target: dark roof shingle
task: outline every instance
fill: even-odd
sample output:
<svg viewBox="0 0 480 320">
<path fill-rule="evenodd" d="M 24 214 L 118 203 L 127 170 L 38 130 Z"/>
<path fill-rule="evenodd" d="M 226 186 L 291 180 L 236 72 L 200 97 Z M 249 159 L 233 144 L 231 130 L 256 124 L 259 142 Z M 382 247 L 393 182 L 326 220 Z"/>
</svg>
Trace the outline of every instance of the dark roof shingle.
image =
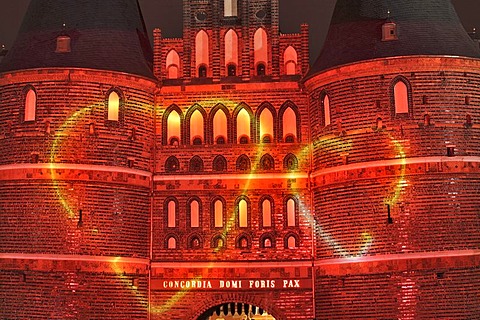
<svg viewBox="0 0 480 320">
<path fill-rule="evenodd" d="M 327 37 L 322 51 L 307 76 L 308 78 L 327 69 L 346 64 L 378 58 L 418 55 L 448 55 L 480 58 L 480 49 L 475 45 L 462 26 L 450 0 L 338 0 L 334 12 Z M 382 41 L 382 24 L 391 21 L 397 25 L 398 40 L 390 41 Z"/>
<path fill-rule="evenodd" d="M 35 68 L 58 67 L 70 67 L 89 68 L 124 72 L 154 78 L 152 71 L 152 50 L 139 5 L 137 0 L 32 0 L 29 7 L 14 45 L 0 64 L 0 72 Z M 68 35 L 71 39 L 71 53 L 56 53 L 57 37 L 61 35 Z"/>
</svg>

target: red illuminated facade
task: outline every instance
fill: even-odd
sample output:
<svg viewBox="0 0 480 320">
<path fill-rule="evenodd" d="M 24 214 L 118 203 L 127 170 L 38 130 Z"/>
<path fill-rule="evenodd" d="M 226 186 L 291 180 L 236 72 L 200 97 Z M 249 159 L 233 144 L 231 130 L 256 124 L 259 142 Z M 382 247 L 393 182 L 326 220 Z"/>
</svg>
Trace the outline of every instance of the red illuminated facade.
<svg viewBox="0 0 480 320">
<path fill-rule="evenodd" d="M 480 312 L 480 239 L 479 108 L 480 51 L 464 31 L 449 0 L 399 2 L 389 8 L 384 0 L 338 0 L 324 48 L 316 62 L 309 68 L 308 27 L 303 24 L 299 34 L 282 34 L 279 30 L 279 0 L 233 0 L 183 1 L 183 38 L 165 39 L 157 28 L 152 50 L 137 1 L 87 1 L 81 4 L 33 0 L 17 40 L 0 65 L 0 317 L 7 319 L 245 319 L 461 319 L 475 319 Z M 431 36 L 439 27 L 443 34 Z"/>
</svg>

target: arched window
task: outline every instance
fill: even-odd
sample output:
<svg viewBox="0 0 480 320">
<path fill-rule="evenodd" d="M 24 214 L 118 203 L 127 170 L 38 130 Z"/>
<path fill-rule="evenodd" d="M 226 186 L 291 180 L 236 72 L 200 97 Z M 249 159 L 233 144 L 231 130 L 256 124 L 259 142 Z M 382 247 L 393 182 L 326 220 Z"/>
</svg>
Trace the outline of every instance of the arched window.
<svg viewBox="0 0 480 320">
<path fill-rule="evenodd" d="M 199 237 L 197 236 L 192 236 L 189 241 L 189 248 L 192 249 L 200 249 L 202 245 L 201 246 L 201 241 Z"/>
<path fill-rule="evenodd" d="M 180 143 L 181 137 L 181 118 L 179 114 L 176 110 L 174 110 L 168 115 L 167 122 L 167 130 L 168 144 L 171 145 L 177 145 Z"/>
<path fill-rule="evenodd" d="M 236 76 L 236 67 L 238 64 L 238 38 L 237 34 L 234 30 L 230 29 L 225 35 L 225 65 L 227 68 L 227 76 Z"/>
<path fill-rule="evenodd" d="M 272 156 L 268 154 L 266 154 L 260 158 L 260 166 L 261 170 L 274 170 L 275 168 L 275 164 L 274 160 Z"/>
<path fill-rule="evenodd" d="M 271 200 L 267 199 L 264 199 L 262 202 L 262 225 L 264 228 L 267 227 L 271 227 L 272 225 L 272 204 Z"/>
<path fill-rule="evenodd" d="M 204 140 L 204 119 L 202 114 L 199 110 L 195 110 L 191 116 L 190 121 L 190 135 L 191 143 L 195 145 L 202 144 Z M 195 141 L 196 138 L 197 142 Z M 200 143 L 198 143 L 199 140 Z"/>
<path fill-rule="evenodd" d="M 170 228 L 175 228 L 176 226 L 177 212 L 177 208 L 176 201 L 172 199 L 168 200 L 167 200 L 166 204 L 167 214 L 167 226 Z"/>
<path fill-rule="evenodd" d="M 237 127 L 237 138 L 239 143 L 242 143 L 241 139 L 244 138 L 245 141 L 246 139 L 246 143 L 248 143 L 250 139 L 250 124 L 251 120 L 249 114 L 244 108 L 238 113 L 236 121 Z"/>
<path fill-rule="evenodd" d="M 120 105 L 120 98 L 117 92 L 113 91 L 109 93 L 108 100 L 108 118 L 106 118 L 110 121 L 118 121 L 119 119 Z"/>
<path fill-rule="evenodd" d="M 35 121 L 36 119 L 36 109 L 37 99 L 36 92 L 31 87 L 27 92 L 25 96 L 25 102 L 24 117 L 24 121 Z"/>
<path fill-rule="evenodd" d="M 224 207 L 223 203 L 220 199 L 216 199 L 218 200 L 215 200 L 213 205 L 214 217 L 214 227 L 217 228 L 222 228 L 224 223 Z"/>
<path fill-rule="evenodd" d="M 168 158 L 165 163 L 165 171 L 169 173 L 176 172 L 179 170 L 179 163 L 178 159 L 174 156 L 172 156 Z"/>
<path fill-rule="evenodd" d="M 330 104 L 330 100 L 329 96 L 325 94 L 322 100 L 323 117 L 324 121 L 324 126 L 327 126 L 331 124 L 331 115 Z"/>
<path fill-rule="evenodd" d="M 297 119 L 296 115 L 294 111 L 291 107 L 287 107 L 289 108 L 286 108 L 283 114 L 282 124 L 283 134 L 284 141 L 287 142 L 287 137 L 291 137 L 295 140 L 297 136 Z"/>
<path fill-rule="evenodd" d="M 295 235 L 291 234 L 288 234 L 285 240 L 285 247 L 289 249 L 296 249 L 298 246 L 298 239 Z"/>
<path fill-rule="evenodd" d="M 190 227 L 193 228 L 198 228 L 200 225 L 200 206 L 199 201 L 195 200 L 191 200 L 189 205 L 190 221 Z"/>
<path fill-rule="evenodd" d="M 404 81 L 400 80 L 395 83 L 394 88 L 394 98 L 395 114 L 408 114 L 409 112 L 409 102 L 408 89 L 407 85 Z"/>
<path fill-rule="evenodd" d="M 297 223 L 296 222 L 296 203 L 294 199 L 291 198 L 287 200 L 286 205 L 287 225 L 289 227 L 295 227 Z"/>
<path fill-rule="evenodd" d="M 239 0 L 224 0 L 224 16 L 227 17 L 232 17 L 232 16 L 236 17 L 238 13 L 237 12 L 237 1 Z"/>
<path fill-rule="evenodd" d="M 213 164 L 213 170 L 217 172 L 223 172 L 227 170 L 227 162 L 224 156 L 219 155 L 214 159 Z"/>
<path fill-rule="evenodd" d="M 203 29 L 197 33 L 196 38 L 196 67 L 199 73 L 197 77 L 205 77 L 207 76 L 209 61 L 209 38 L 207 33 Z"/>
<path fill-rule="evenodd" d="M 249 171 L 251 170 L 251 166 L 250 159 L 245 155 L 241 155 L 237 160 L 236 164 L 237 170 L 242 171 Z"/>
<path fill-rule="evenodd" d="M 178 79 L 179 77 L 180 59 L 178 53 L 174 50 L 172 50 L 167 54 L 166 63 L 167 79 Z"/>
<path fill-rule="evenodd" d="M 267 66 L 268 58 L 268 40 L 266 31 L 262 27 L 256 30 L 254 37 L 254 57 L 255 65 L 257 69 L 257 75 L 265 75 Z"/>
<path fill-rule="evenodd" d="M 288 46 L 284 53 L 285 75 L 294 75 L 298 72 L 296 72 L 297 60 L 297 53 L 295 49 L 291 46 Z"/>
<path fill-rule="evenodd" d="M 225 248 L 226 246 L 226 241 L 224 237 L 221 235 L 217 235 L 219 236 L 214 237 L 212 241 L 212 248 L 221 249 Z"/>
<path fill-rule="evenodd" d="M 189 165 L 189 171 L 193 173 L 197 173 L 202 172 L 204 167 L 203 165 L 203 161 L 200 157 L 196 156 L 195 156 L 190 160 Z"/>
<path fill-rule="evenodd" d="M 264 109 L 263 109 L 260 115 L 260 138 L 262 142 L 267 143 L 272 142 L 274 135 L 274 120 L 272 112 L 267 108 L 266 108 Z"/>
<path fill-rule="evenodd" d="M 265 234 L 260 237 L 260 248 L 271 248 L 275 246 L 273 237 L 269 234 Z"/>
<path fill-rule="evenodd" d="M 218 143 L 219 139 L 223 137 L 223 142 L 225 142 L 228 138 L 227 116 L 226 116 L 225 112 L 221 109 L 219 109 L 215 114 L 213 120 L 213 135 L 215 143 L 220 144 Z"/>
<path fill-rule="evenodd" d="M 171 236 L 167 239 L 167 248 L 170 249 L 176 249 L 177 247 L 177 239 L 175 237 Z"/>
<path fill-rule="evenodd" d="M 284 169 L 289 171 L 293 171 L 298 169 L 298 160 L 296 156 L 295 158 L 295 155 L 291 154 L 287 154 L 283 160 L 283 167 Z"/>
<path fill-rule="evenodd" d="M 245 199 L 241 199 L 238 203 L 238 209 L 237 207 L 238 213 L 238 224 L 240 228 L 244 228 L 248 227 L 248 204 L 246 200 Z"/>
<path fill-rule="evenodd" d="M 238 237 L 236 242 L 237 246 L 237 248 L 244 249 L 246 249 L 250 247 L 250 242 L 248 236 L 244 234 L 243 234 Z"/>
</svg>

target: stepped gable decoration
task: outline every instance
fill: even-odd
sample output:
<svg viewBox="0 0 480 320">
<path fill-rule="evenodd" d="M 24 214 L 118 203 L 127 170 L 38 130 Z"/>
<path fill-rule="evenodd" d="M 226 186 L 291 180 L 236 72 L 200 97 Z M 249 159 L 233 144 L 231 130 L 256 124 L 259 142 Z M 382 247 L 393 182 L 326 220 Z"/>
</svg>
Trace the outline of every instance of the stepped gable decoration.
<svg viewBox="0 0 480 320">
<path fill-rule="evenodd" d="M 26 14 L 15 43 L 0 65 L 0 72 L 38 68 L 61 67 L 88 68 L 123 72 L 153 78 L 152 67 L 153 54 L 139 4 L 137 0 L 85 0 L 81 1 L 61 0 L 32 0 Z"/>
<path fill-rule="evenodd" d="M 442 55 L 471 57 L 476 58 L 480 57 L 480 51 L 465 31 L 450 0 L 414 0 L 404 1 L 370 0 L 338 0 L 334 12 L 327 37 L 322 51 L 306 77 L 311 77 L 318 73 L 330 68 L 346 64 L 373 59 L 400 56 L 429 55 Z M 391 23 L 396 27 L 394 39 L 385 39 L 382 35 L 382 26 Z"/>
</svg>

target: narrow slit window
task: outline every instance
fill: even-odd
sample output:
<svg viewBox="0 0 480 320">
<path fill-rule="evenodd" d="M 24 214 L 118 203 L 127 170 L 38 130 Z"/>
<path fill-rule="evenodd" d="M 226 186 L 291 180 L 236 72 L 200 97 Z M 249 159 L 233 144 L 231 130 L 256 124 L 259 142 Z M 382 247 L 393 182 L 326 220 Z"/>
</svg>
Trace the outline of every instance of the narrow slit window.
<svg viewBox="0 0 480 320">
<path fill-rule="evenodd" d="M 238 211 L 239 227 L 244 228 L 248 227 L 248 206 L 246 200 L 243 199 L 239 201 L 238 206 Z"/>
<path fill-rule="evenodd" d="M 287 226 L 290 227 L 295 227 L 296 225 L 296 204 L 294 200 L 293 199 L 289 199 L 287 202 Z"/>
<path fill-rule="evenodd" d="M 266 199 L 262 202 L 262 215 L 263 227 L 271 227 L 272 225 L 272 205 L 270 200 Z"/>
<path fill-rule="evenodd" d="M 220 200 L 216 200 L 214 204 L 214 225 L 216 228 L 220 228 L 223 227 L 223 202 Z"/>
<path fill-rule="evenodd" d="M 327 126 L 331 124 L 331 116 L 330 103 L 330 99 L 328 95 L 325 95 L 322 102 L 323 106 L 324 120 L 324 126 Z"/>
<path fill-rule="evenodd" d="M 190 227 L 194 228 L 198 228 L 200 225 L 200 220 L 199 203 L 197 200 L 193 200 L 190 204 Z"/>
<path fill-rule="evenodd" d="M 176 202 L 172 200 L 170 200 L 167 205 L 167 209 L 168 213 L 167 214 L 168 226 L 169 228 L 173 228 L 176 227 Z"/>
</svg>

